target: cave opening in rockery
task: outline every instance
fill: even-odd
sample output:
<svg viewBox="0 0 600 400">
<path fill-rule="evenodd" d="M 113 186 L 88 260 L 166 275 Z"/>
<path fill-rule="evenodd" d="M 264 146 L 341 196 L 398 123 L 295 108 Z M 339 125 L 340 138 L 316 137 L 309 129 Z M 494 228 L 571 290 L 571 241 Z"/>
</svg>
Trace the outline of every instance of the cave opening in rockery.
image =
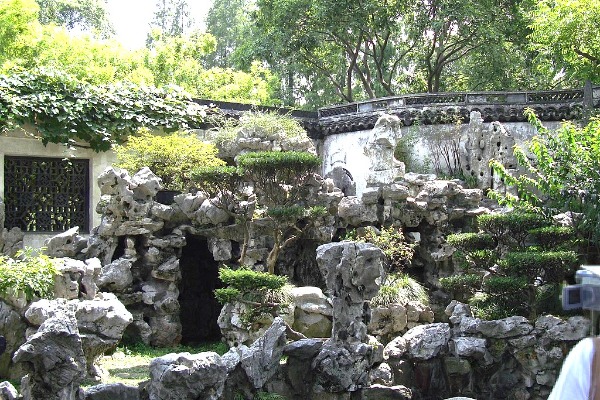
<svg viewBox="0 0 600 400">
<path fill-rule="evenodd" d="M 180 262 L 182 277 L 179 290 L 180 316 L 182 327 L 182 344 L 191 345 L 209 341 L 215 341 L 221 339 L 221 333 L 217 321 L 221 308 L 214 295 L 214 290 L 222 286 L 218 277 L 219 264 L 214 259 L 208 247 L 207 239 L 199 236 L 189 235 L 186 238 L 186 246 L 183 247 Z"/>
</svg>

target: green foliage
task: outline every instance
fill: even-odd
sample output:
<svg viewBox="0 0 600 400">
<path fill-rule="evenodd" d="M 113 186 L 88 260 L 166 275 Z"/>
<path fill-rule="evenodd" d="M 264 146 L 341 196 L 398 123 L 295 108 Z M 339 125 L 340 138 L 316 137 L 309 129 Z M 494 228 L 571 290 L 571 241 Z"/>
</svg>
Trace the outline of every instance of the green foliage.
<svg viewBox="0 0 600 400">
<path fill-rule="evenodd" d="M 492 167 L 506 183 L 516 189 L 517 197 L 498 193 L 490 193 L 503 204 L 535 211 L 546 216 L 551 216 L 561 212 L 571 212 L 574 227 L 577 237 L 583 239 L 590 253 L 599 247 L 600 240 L 600 212 L 597 205 L 600 192 L 600 120 L 593 119 L 583 128 L 571 123 L 563 123 L 560 128 L 551 132 L 544 128 L 531 109 L 526 113 L 539 134 L 523 147 L 515 147 L 515 154 L 520 166 L 527 172 L 517 175 L 512 174 L 496 161 L 490 163 Z"/>
<path fill-rule="evenodd" d="M 0 255 L 0 295 L 15 295 L 21 292 L 24 293 L 28 301 L 38 298 L 49 298 L 53 295 L 54 281 L 54 277 L 58 272 L 51 258 L 43 254 L 35 254 L 34 250 L 30 248 L 26 248 L 17 253 L 14 259 L 9 257 Z"/>
<path fill-rule="evenodd" d="M 392 274 L 388 275 L 385 282 L 380 288 L 379 292 L 371 301 L 371 307 L 384 307 L 393 304 L 399 304 L 404 305 L 412 301 L 417 301 L 423 304 L 429 304 L 429 298 L 426 289 L 418 282 L 407 274 L 398 274 Z"/>
<path fill-rule="evenodd" d="M 164 185 L 167 189 L 183 191 L 189 189 L 192 181 L 192 171 L 197 165 L 214 166 L 221 166 L 225 163 L 216 157 L 217 149 L 211 144 L 205 143 L 192 134 L 180 132 L 164 135 L 155 135 L 146 130 L 142 130 L 138 135 L 130 136 L 126 144 L 115 147 L 118 160 L 117 166 L 126 169 L 133 175 L 143 167 L 148 167 L 158 176 L 162 179 Z"/>
<path fill-rule="evenodd" d="M 227 268 L 221 268 L 219 271 L 219 277 L 223 284 L 236 289 L 242 292 L 246 291 L 275 290 L 281 289 L 288 283 L 287 276 L 279 276 L 263 272 L 259 272 L 244 268 L 242 268 L 235 270 Z"/>
<path fill-rule="evenodd" d="M 136 132 L 141 127 L 164 128 L 170 130 L 198 125 L 203 122 L 206 109 L 192 102 L 190 98 L 181 91 L 139 87 L 133 84 L 123 85 L 93 86 L 79 81 L 57 70 L 42 69 L 33 71 L 25 71 L 8 76 L 0 74 L 0 132 L 13 127 L 12 123 L 24 124 L 33 123 L 40 134 L 43 143 L 61 143 L 67 145 L 88 145 L 95 151 L 107 151 L 115 144 L 123 143 L 129 135 Z"/>
<path fill-rule="evenodd" d="M 551 224 L 542 214 L 537 213 L 509 212 L 505 213 L 484 214 L 477 217 L 477 223 L 480 229 L 489 234 L 499 243 L 509 244 L 513 243 L 519 246 L 523 247 L 530 230 Z"/>
<path fill-rule="evenodd" d="M 248 310 L 242 316 L 242 322 L 250 324 L 256 322 L 263 314 L 276 315 L 280 312 L 281 308 L 288 304 L 290 300 L 290 287 L 286 276 L 279 276 L 269 273 L 254 271 L 244 267 L 236 270 L 224 267 L 219 270 L 219 278 L 225 286 L 224 288 L 215 289 L 215 297 L 222 304 L 236 302 L 240 302 L 249 306 Z"/>
<path fill-rule="evenodd" d="M 400 272 L 410 266 L 412 258 L 414 254 L 414 245 L 407 243 L 401 227 L 390 226 L 384 227 L 379 230 L 372 228 L 363 229 L 360 234 L 355 230 L 349 231 L 344 239 L 371 243 L 378 247 L 384 252 L 388 266 L 388 270 L 394 272 Z"/>
<path fill-rule="evenodd" d="M 573 271 L 577 265 L 578 259 L 577 254 L 572 251 L 524 251 L 522 252 L 508 252 L 500 262 L 500 268 L 508 274 L 514 276 L 518 276 L 528 279 L 528 283 L 532 285 L 538 285 L 544 283 L 561 283 L 568 271 Z"/>
<path fill-rule="evenodd" d="M 548 226 L 530 230 L 529 232 L 533 239 L 545 249 L 565 248 L 563 249 L 573 248 L 576 241 L 575 231 L 572 227 L 560 226 Z"/>
<path fill-rule="evenodd" d="M 43 24 L 55 24 L 71 29 L 84 30 L 96 32 L 105 37 L 113 33 L 113 29 L 110 23 L 105 1 L 99 0 L 36 0 L 40 7 L 39 21 Z"/>
<path fill-rule="evenodd" d="M 447 243 L 453 246 L 462 250 L 469 250 L 467 251 L 480 250 L 491 249 L 495 248 L 497 244 L 492 236 L 488 234 L 482 233 L 476 233 L 471 232 L 467 233 L 452 234 L 448 235 L 446 239 Z"/>
<path fill-rule="evenodd" d="M 285 151 L 280 152 L 276 151 L 267 151 L 265 152 L 253 152 L 241 154 L 237 161 L 239 166 L 253 177 L 258 177 L 257 181 L 267 180 L 270 182 L 276 181 L 281 183 L 292 182 L 297 175 L 302 176 L 314 171 L 321 164 L 321 160 L 313 154 L 307 152 Z"/>
<path fill-rule="evenodd" d="M 237 289 L 233 287 L 228 287 L 224 288 L 220 288 L 214 290 L 216 300 L 221 304 L 231 303 L 240 298 L 241 292 Z"/>
<path fill-rule="evenodd" d="M 445 290 L 453 294 L 455 298 L 458 298 L 462 300 L 472 297 L 481 287 L 482 277 L 477 274 L 460 274 L 444 277 L 439 279 L 441 287 Z"/>
<path fill-rule="evenodd" d="M 510 302 L 503 301 L 486 293 L 479 292 L 469 300 L 469 304 L 473 312 L 476 317 L 485 320 L 495 320 L 521 314 L 522 312 L 517 305 L 515 305 Z M 516 296 L 506 297 L 511 300 Z"/>
<path fill-rule="evenodd" d="M 539 53 L 538 57 L 544 61 L 543 65 L 547 69 L 546 74 L 563 75 L 562 80 L 568 85 L 581 85 L 586 80 L 597 81 L 600 76 L 600 39 L 597 33 L 597 28 L 600 24 L 600 3 L 595 0 L 541 0 L 535 2 L 536 6 L 532 14 L 531 27 L 532 48 Z"/>
<path fill-rule="evenodd" d="M 288 399 L 284 396 L 276 393 L 271 393 L 260 391 L 258 392 L 257 392 L 254 398 L 254 400 L 284 400 Z"/>
</svg>

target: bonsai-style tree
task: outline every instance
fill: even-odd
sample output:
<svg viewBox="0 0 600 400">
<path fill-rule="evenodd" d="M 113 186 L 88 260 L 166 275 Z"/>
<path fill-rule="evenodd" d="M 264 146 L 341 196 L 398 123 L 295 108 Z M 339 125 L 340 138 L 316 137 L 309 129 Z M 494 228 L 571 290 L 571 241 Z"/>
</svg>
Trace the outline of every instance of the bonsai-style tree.
<svg viewBox="0 0 600 400">
<path fill-rule="evenodd" d="M 267 258 L 267 270 L 273 274 L 279 253 L 286 245 L 299 238 L 303 231 L 297 224 L 304 217 L 315 217 L 326 210 L 318 208 L 308 208 L 304 194 L 305 185 L 322 162 L 319 158 L 311 153 L 290 151 L 284 152 L 268 151 L 270 152 L 255 152 L 243 154 L 238 157 L 238 164 L 244 174 L 253 184 L 259 206 L 265 209 L 266 215 L 272 223 L 274 245 Z"/>
<path fill-rule="evenodd" d="M 218 208 L 226 212 L 242 226 L 244 235 L 239 262 L 242 266 L 244 264 L 249 238 L 249 225 L 256 205 L 255 196 L 248 194 L 245 188 L 247 184 L 243 171 L 240 168 L 232 166 L 213 166 L 211 167 L 201 167 L 192 171 L 192 180 L 194 185 L 200 190 L 206 194 L 212 204 Z"/>
<path fill-rule="evenodd" d="M 126 143 L 115 148 L 118 161 L 116 165 L 133 173 L 144 167 L 148 167 L 158 176 L 162 179 L 165 189 L 179 191 L 183 191 L 189 189 L 192 179 L 192 170 L 199 165 L 208 166 L 217 166 L 224 165 L 224 161 L 217 157 L 217 150 L 214 145 L 203 142 L 192 134 L 181 132 L 164 135 L 152 134 L 148 129 L 142 129 L 138 135 L 131 136 Z"/>
<path fill-rule="evenodd" d="M 447 236 L 447 242 L 457 249 L 453 257 L 462 272 L 439 280 L 442 287 L 464 301 L 468 300 L 480 317 L 492 319 L 513 315 L 523 315 L 533 319 L 540 311 L 549 310 L 558 298 L 557 292 L 562 282 L 568 274 L 572 273 L 578 260 L 576 252 L 565 250 L 565 244 L 574 239 L 574 230 L 561 227 L 551 226 L 549 221 L 538 214 L 513 211 L 509 213 L 480 215 L 477 219 L 480 232 L 455 234 Z"/>
</svg>

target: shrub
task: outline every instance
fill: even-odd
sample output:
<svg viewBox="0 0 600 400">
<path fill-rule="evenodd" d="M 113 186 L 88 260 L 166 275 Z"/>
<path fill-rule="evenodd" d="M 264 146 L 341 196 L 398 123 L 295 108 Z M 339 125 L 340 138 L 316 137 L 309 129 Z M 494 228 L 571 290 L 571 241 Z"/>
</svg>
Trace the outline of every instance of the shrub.
<svg viewBox="0 0 600 400">
<path fill-rule="evenodd" d="M 530 230 L 529 233 L 540 246 L 546 250 L 560 248 L 572 248 L 576 243 L 576 236 L 575 231 L 572 227 L 554 226 L 548 226 Z"/>
<path fill-rule="evenodd" d="M 558 129 L 551 131 L 544 127 L 532 109 L 527 109 L 526 113 L 530 123 L 537 129 L 537 135 L 522 147 L 515 147 L 514 153 L 519 165 L 526 173 L 514 174 L 506 169 L 500 162 L 492 160 L 490 165 L 506 184 L 516 190 L 518 196 L 500 193 L 490 192 L 490 196 L 496 198 L 503 204 L 531 210 L 550 216 L 563 212 L 571 212 L 574 228 L 577 236 L 585 241 L 588 246 L 590 261 L 594 262 L 594 253 L 600 246 L 600 213 L 598 209 L 598 198 L 600 194 L 600 179 L 598 179 L 600 168 L 600 119 L 594 118 L 584 127 L 568 122 L 562 124 Z"/>
<path fill-rule="evenodd" d="M 504 213 L 486 214 L 478 216 L 477 221 L 479 228 L 483 231 L 489 234 L 498 242 L 510 245 L 514 244 L 518 246 L 523 247 L 530 230 L 549 225 L 549 220 L 540 214 L 532 213 L 526 213 L 513 211 L 513 212 Z"/>
<path fill-rule="evenodd" d="M 506 254 L 504 259 L 500 261 L 499 265 L 504 272 L 510 275 L 526 277 L 530 284 L 554 283 L 558 283 L 562 281 L 568 271 L 572 271 L 577 265 L 578 258 L 576 253 L 571 251 L 524 251 L 522 252 L 510 252 Z"/>
<path fill-rule="evenodd" d="M 418 282 L 406 274 L 392 274 L 387 277 L 386 281 L 381 287 L 378 294 L 371 300 L 371 304 L 373 307 L 382 306 L 387 306 L 391 304 L 400 304 L 404 305 L 411 301 L 418 301 L 424 304 L 429 304 L 429 298 L 426 289 Z"/>
<path fill-rule="evenodd" d="M 227 268 L 221 268 L 219 271 L 219 278 L 224 284 L 241 292 L 268 290 L 277 290 L 282 288 L 288 283 L 287 276 L 279 276 L 263 272 L 259 272 L 244 268 L 242 268 L 235 270 Z"/>
<path fill-rule="evenodd" d="M 34 254 L 34 250 L 30 248 L 19 251 L 14 259 L 6 256 L 0 256 L 0 295 L 13 295 L 23 291 L 28 301 L 37 298 L 49 298 L 53 295 L 54 281 L 54 277 L 58 272 L 51 258 L 43 254 Z"/>
<path fill-rule="evenodd" d="M 447 243 L 459 249 L 471 251 L 472 250 L 477 250 L 492 249 L 496 247 L 496 243 L 491 235 L 483 233 L 461 233 L 457 234 L 452 234 L 448 235 L 446 239 Z"/>
<path fill-rule="evenodd" d="M 261 315 L 267 314 L 275 316 L 289 303 L 291 298 L 290 287 L 286 276 L 279 276 L 269 273 L 254 271 L 244 267 L 234 270 L 223 266 L 219 271 L 219 278 L 226 287 L 217 289 L 214 291 L 216 299 L 222 304 L 236 302 L 240 302 L 249 305 L 248 309 L 241 317 L 244 323 L 251 324 L 261 318 Z"/>
<path fill-rule="evenodd" d="M 146 130 L 141 130 L 139 135 L 130 137 L 126 143 L 115 148 L 118 161 L 115 166 L 126 169 L 133 174 L 145 167 L 149 167 L 155 174 L 161 178 L 166 189 L 183 191 L 189 189 L 192 179 L 192 172 L 198 165 L 207 166 L 217 166 L 224 165 L 224 161 L 217 158 L 217 149 L 211 144 L 205 143 L 192 134 L 181 132 L 177 132 L 167 135 L 155 135 Z"/>
<path fill-rule="evenodd" d="M 414 245 L 407 243 L 401 227 L 390 226 L 377 230 L 373 227 L 365 229 L 359 234 L 356 230 L 352 230 L 347 233 L 345 239 L 354 241 L 371 243 L 378 247 L 384 252 L 388 265 L 388 270 L 392 272 L 400 272 L 405 268 L 410 266 L 412 258 L 414 254 Z"/>
<path fill-rule="evenodd" d="M 460 298 L 462 300 L 469 298 L 479 290 L 481 286 L 482 277 L 477 274 L 462 274 L 441 278 L 439 279 L 441 287 L 448 292 L 453 293 L 454 297 Z"/>
</svg>

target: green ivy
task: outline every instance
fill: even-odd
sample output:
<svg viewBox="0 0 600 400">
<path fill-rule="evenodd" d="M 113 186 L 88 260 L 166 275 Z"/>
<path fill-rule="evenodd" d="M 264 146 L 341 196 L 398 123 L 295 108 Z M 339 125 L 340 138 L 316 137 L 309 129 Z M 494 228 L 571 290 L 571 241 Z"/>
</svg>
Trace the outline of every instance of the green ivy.
<svg viewBox="0 0 600 400">
<path fill-rule="evenodd" d="M 184 129 L 201 126 L 206 116 L 206 107 L 194 103 L 187 93 L 174 87 L 159 89 L 151 87 L 144 87 L 129 83 L 122 83 L 100 86 L 96 86 L 77 80 L 72 76 L 53 68 L 39 68 L 34 70 L 20 71 L 7 75 L 0 75 L 0 132 L 15 128 L 18 125 L 33 124 L 39 133 L 43 143 L 88 146 L 96 151 L 107 151 L 115 144 L 123 143 L 129 135 L 136 132 L 140 127 L 161 128 L 168 130 Z"/>
<path fill-rule="evenodd" d="M 58 272 L 51 257 L 41 254 L 35 254 L 33 249 L 29 248 L 25 248 L 17 253 L 15 258 L 11 258 L 6 256 L 0 256 L 0 295 L 13 295 L 23 291 L 28 301 L 37 298 L 49 298 L 53 295 L 54 281 L 54 277 Z"/>
</svg>

